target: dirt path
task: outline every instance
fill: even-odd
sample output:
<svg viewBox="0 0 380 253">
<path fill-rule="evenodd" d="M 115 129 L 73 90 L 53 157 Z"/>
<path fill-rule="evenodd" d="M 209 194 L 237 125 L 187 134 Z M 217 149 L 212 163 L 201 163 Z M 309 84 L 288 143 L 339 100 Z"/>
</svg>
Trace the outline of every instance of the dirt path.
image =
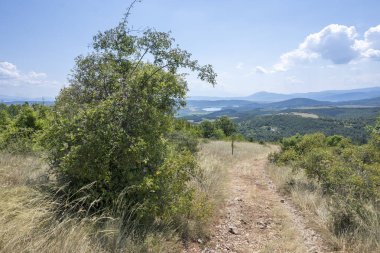
<svg viewBox="0 0 380 253">
<path fill-rule="evenodd" d="M 268 154 L 276 148 L 274 147 L 266 147 L 264 152 L 252 155 L 236 162 L 229 170 L 228 195 L 224 210 L 221 211 L 219 220 L 213 225 L 211 237 L 210 241 L 204 246 L 195 246 L 187 252 L 202 252 L 206 253 L 217 252 L 329 252 L 323 245 L 322 238 L 311 229 L 307 227 L 304 217 L 286 200 L 277 193 L 275 187 L 267 176 L 265 168 Z"/>
</svg>

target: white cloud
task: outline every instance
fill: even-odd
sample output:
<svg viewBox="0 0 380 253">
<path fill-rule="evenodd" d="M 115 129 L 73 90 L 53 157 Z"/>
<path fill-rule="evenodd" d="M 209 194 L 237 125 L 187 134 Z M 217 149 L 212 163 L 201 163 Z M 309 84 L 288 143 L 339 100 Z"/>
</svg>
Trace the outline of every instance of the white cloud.
<svg viewBox="0 0 380 253">
<path fill-rule="evenodd" d="M 331 24 L 323 29 L 319 32 L 314 34 L 309 35 L 305 40 L 300 46 L 301 49 L 307 52 L 311 52 L 317 54 L 324 59 L 332 61 L 335 64 L 345 64 L 358 57 L 359 53 L 354 47 L 357 34 L 355 27 L 351 26 L 349 27 L 342 25 L 335 24 Z"/>
<path fill-rule="evenodd" d="M 309 62 L 314 59 L 319 57 L 316 53 L 305 51 L 300 49 L 296 49 L 296 50 L 291 51 L 284 54 L 280 57 L 280 62 L 279 62 L 273 66 L 273 71 L 269 71 L 269 72 L 285 71 L 294 66 L 301 63 L 305 62 Z"/>
<path fill-rule="evenodd" d="M 40 73 L 33 71 L 26 73 L 19 71 L 17 67 L 13 64 L 9 62 L 4 61 L 0 61 L 0 86 L 14 87 L 21 86 L 42 86 L 57 85 L 59 82 L 47 80 L 47 73 Z"/>
<path fill-rule="evenodd" d="M 282 55 L 281 56 L 279 62 L 275 64 L 269 69 L 265 69 L 260 66 L 256 67 L 256 72 L 261 73 L 272 73 L 280 71 L 286 71 L 295 66 L 313 61 L 317 59 L 323 59 L 331 62 L 334 64 L 347 64 L 355 60 L 365 58 L 375 60 L 380 60 L 380 25 L 372 27 L 365 32 L 364 36 L 364 40 L 357 39 L 358 35 L 354 26 L 348 26 L 336 24 L 330 24 L 318 32 L 308 35 L 302 43 L 295 49 Z"/>
<path fill-rule="evenodd" d="M 28 76 L 33 79 L 46 78 L 47 78 L 47 74 L 45 73 L 39 73 L 32 71 L 30 72 L 29 72 Z"/>
<path fill-rule="evenodd" d="M 362 57 L 367 58 L 379 61 L 380 59 L 380 25 L 379 25 L 375 27 L 372 27 L 365 32 L 364 36 L 364 40 L 357 41 L 356 45 L 355 45 L 358 50 L 362 51 Z"/>
<path fill-rule="evenodd" d="M 14 64 L 7 62 L 0 62 L 0 80 L 3 79 L 7 79 L 18 78 L 20 75 L 18 71 L 16 66 Z"/>
<path fill-rule="evenodd" d="M 267 74 L 272 72 L 272 71 L 265 68 L 261 66 L 256 66 L 255 71 L 253 72 L 261 74 Z"/>
</svg>

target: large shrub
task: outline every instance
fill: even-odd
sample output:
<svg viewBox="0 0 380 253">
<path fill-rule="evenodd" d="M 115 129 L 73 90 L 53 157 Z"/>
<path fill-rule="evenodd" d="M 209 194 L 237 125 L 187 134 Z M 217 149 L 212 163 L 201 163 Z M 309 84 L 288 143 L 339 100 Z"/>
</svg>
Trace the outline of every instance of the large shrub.
<svg viewBox="0 0 380 253">
<path fill-rule="evenodd" d="M 200 66 L 197 61 L 191 59 L 190 54 L 174 45 L 174 40 L 166 33 L 149 30 L 136 34 L 128 29 L 126 17 L 117 27 L 97 34 L 93 42 L 93 52 L 85 56 L 79 56 L 76 60 L 76 65 L 69 81 L 70 85 L 62 90 L 56 100 L 53 120 L 43 139 L 44 146 L 49 153 L 49 160 L 52 167 L 57 174 L 59 182 L 66 185 L 65 193 L 74 198 L 82 198 L 81 207 L 94 211 L 112 207 L 123 203 L 123 210 L 133 213 L 134 217 L 150 222 L 176 215 L 176 213 L 192 211 L 187 205 L 191 202 L 192 192 L 186 183 L 195 167 L 194 157 L 191 152 L 194 144 L 189 143 L 189 149 L 176 149 L 169 139 L 167 133 L 173 129 L 174 114 L 177 108 L 183 105 L 187 89 L 187 85 L 182 75 L 178 74 L 178 69 L 189 69 L 198 73 L 199 78 L 215 85 L 215 76 L 210 65 Z M 176 136 L 177 142 L 186 139 Z"/>
</svg>

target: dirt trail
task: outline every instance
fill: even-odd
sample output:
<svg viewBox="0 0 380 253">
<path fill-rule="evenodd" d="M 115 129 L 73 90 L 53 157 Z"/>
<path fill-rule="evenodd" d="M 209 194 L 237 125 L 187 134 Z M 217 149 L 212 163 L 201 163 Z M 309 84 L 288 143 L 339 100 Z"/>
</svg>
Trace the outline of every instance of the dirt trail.
<svg viewBox="0 0 380 253">
<path fill-rule="evenodd" d="M 277 193 L 275 187 L 267 176 L 265 168 L 268 154 L 276 148 L 268 146 L 264 152 L 250 156 L 236 162 L 229 170 L 228 195 L 224 210 L 221 211 L 219 220 L 213 226 L 210 241 L 206 246 L 197 245 L 187 252 L 202 252 L 206 253 L 221 252 L 328 252 L 320 236 L 310 228 L 307 225 L 305 218 L 286 200 Z"/>
</svg>

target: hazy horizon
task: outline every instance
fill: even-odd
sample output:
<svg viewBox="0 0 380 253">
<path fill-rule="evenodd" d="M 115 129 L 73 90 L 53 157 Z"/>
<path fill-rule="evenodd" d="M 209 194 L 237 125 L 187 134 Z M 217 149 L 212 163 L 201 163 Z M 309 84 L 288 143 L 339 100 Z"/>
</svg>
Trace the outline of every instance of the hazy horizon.
<svg viewBox="0 0 380 253">
<path fill-rule="evenodd" d="M 153 27 L 160 31 L 172 31 L 172 35 L 180 46 L 190 52 L 202 64 L 212 64 L 218 74 L 218 83 L 215 88 L 198 80 L 192 76 L 188 76 L 189 96 L 234 97 L 246 96 L 261 91 L 289 94 L 287 93 L 311 92 L 329 90 L 344 90 L 380 86 L 380 20 L 378 16 L 380 2 L 368 0 L 359 2 L 351 0 L 343 2 L 338 0 L 310 1 L 284 1 L 272 0 L 263 2 L 243 0 L 233 1 L 206 1 L 146 0 L 134 7 L 129 23 L 138 29 Z M 67 78 L 77 56 L 88 53 L 92 37 L 98 32 L 116 26 L 130 2 L 121 0 L 107 1 L 95 0 L 90 2 L 69 0 L 64 2 L 41 0 L 32 0 L 20 4 L 16 1 L 6 0 L 0 2 L 0 31 L 3 36 L 0 42 L 0 95 L 36 98 L 41 97 L 55 97 L 63 86 L 68 85 Z"/>
</svg>

